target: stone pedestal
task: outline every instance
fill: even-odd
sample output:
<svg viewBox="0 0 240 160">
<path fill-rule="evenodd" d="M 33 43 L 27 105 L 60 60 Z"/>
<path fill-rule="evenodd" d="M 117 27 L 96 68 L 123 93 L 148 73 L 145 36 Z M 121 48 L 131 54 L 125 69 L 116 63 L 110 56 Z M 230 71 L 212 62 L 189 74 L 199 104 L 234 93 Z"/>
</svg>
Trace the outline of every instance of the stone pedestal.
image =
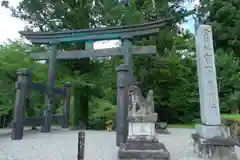
<svg viewBox="0 0 240 160">
<path fill-rule="evenodd" d="M 167 122 L 159 122 L 155 124 L 156 133 L 159 134 L 170 134 L 170 133 L 167 128 L 168 126 Z"/>
<path fill-rule="evenodd" d="M 194 153 L 203 158 L 204 159 L 209 159 L 216 160 L 214 159 L 223 160 L 238 160 L 238 159 L 236 155 L 234 146 L 238 144 L 238 143 L 235 139 L 230 137 L 230 135 L 227 130 L 220 126 L 214 126 L 200 125 L 196 125 L 196 134 L 192 134 L 192 139 L 193 137 L 194 144 L 193 149 L 194 147 Z"/>
<path fill-rule="evenodd" d="M 121 144 L 119 150 L 118 155 L 119 159 L 130 160 L 169 160 L 170 158 L 169 152 L 167 150 L 163 144 L 159 142 L 156 136 L 155 127 L 155 123 L 157 120 L 157 114 L 153 113 L 151 115 L 139 116 L 141 115 L 128 116 L 129 126 L 129 132 L 127 141 L 125 144 Z"/>
</svg>

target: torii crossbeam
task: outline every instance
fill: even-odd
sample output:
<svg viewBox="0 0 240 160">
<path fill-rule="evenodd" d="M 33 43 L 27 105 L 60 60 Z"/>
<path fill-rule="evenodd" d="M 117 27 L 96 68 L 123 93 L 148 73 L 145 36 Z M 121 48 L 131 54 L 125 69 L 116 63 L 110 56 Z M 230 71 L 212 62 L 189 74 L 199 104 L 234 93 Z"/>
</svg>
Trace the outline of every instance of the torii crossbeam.
<svg viewBox="0 0 240 160">
<path fill-rule="evenodd" d="M 38 32 L 20 31 L 19 33 L 24 36 L 30 41 L 34 44 L 48 44 L 53 42 L 64 43 L 82 41 L 95 41 L 106 40 L 121 39 L 125 37 L 142 37 L 145 35 L 149 35 L 154 34 L 158 32 L 160 27 L 163 27 L 167 25 L 168 22 L 172 20 L 172 18 L 170 19 L 163 20 L 137 25 L 123 26 L 117 27 L 95 28 L 90 29 L 74 30 L 67 31 L 53 32 Z"/>
</svg>

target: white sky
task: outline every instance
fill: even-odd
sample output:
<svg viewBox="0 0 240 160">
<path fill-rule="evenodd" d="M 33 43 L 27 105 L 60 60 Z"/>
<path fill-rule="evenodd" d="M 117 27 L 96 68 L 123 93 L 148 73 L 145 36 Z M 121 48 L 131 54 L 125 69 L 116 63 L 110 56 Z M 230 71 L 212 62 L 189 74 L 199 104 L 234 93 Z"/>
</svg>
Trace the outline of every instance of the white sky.
<svg viewBox="0 0 240 160">
<path fill-rule="evenodd" d="M 11 16 L 11 12 L 7 9 L 0 6 L 0 19 L 2 23 L 1 22 L 0 29 L 0 44 L 8 41 L 9 39 L 12 40 L 19 38 L 20 35 L 19 35 L 18 31 L 23 30 L 25 25 L 27 24 L 27 23 L 20 20 Z M 114 42 L 102 43 L 98 43 L 94 45 L 94 47 L 95 49 L 100 48 L 109 48 L 115 46 L 116 46 L 116 41 L 112 41 Z M 182 27 L 184 28 L 191 29 L 189 30 L 193 31 L 193 21 L 191 18 L 187 18 L 189 19 L 188 23 L 183 24 Z M 22 0 L 9 0 L 10 2 L 10 6 L 15 6 Z M 192 3 L 187 4 L 185 5 L 189 8 L 192 8 L 195 4 L 199 4 L 195 2 Z M 0 1 L 1 3 L 1 0 Z"/>
<path fill-rule="evenodd" d="M 0 43 L 5 42 L 7 42 L 8 39 L 14 39 L 19 38 L 19 36 L 18 31 L 23 30 L 25 25 L 26 24 L 22 21 L 16 18 L 11 17 L 11 12 L 7 9 L 3 7 L 0 6 L 0 18 L 1 22 L 0 29 Z M 10 0 L 10 5 L 12 5 L 16 6 L 20 0 Z M 1 3 L 1 0 L 0 1 Z"/>
</svg>

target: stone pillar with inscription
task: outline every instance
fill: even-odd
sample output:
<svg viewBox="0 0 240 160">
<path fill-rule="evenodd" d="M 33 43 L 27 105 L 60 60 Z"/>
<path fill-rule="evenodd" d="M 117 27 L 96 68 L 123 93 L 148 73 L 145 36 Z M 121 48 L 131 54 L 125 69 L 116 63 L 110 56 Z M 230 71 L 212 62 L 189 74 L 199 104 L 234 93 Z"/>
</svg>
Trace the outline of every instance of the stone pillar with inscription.
<svg viewBox="0 0 240 160">
<path fill-rule="evenodd" d="M 236 155 L 234 150 L 234 146 L 236 143 L 236 141 L 230 138 L 229 135 L 221 125 L 218 92 L 216 74 L 215 62 L 214 53 L 213 43 L 212 32 L 211 26 L 207 25 L 201 25 L 197 28 L 196 37 L 196 52 L 197 62 L 198 78 L 200 98 L 200 106 L 201 120 L 201 124 L 196 125 L 196 134 L 193 134 L 192 137 L 194 141 L 194 151 L 206 159 L 212 158 L 215 159 L 221 159 L 225 158 L 227 160 L 233 160 Z"/>
</svg>

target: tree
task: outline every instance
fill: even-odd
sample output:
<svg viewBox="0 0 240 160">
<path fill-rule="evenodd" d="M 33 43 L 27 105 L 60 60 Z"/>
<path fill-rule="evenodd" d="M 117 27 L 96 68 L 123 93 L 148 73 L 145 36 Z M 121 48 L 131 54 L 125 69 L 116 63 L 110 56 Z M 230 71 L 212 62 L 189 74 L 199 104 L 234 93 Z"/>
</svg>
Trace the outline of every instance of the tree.
<svg viewBox="0 0 240 160">
<path fill-rule="evenodd" d="M 224 49 L 226 51 L 230 53 L 232 50 L 235 55 L 239 57 L 240 56 L 239 51 L 240 47 L 240 43 L 239 39 L 240 33 L 239 29 L 240 25 L 240 12 L 239 14 L 240 6 L 240 1 L 238 0 L 229 1 L 219 0 L 212 0 L 214 1 L 206 0 L 201 0 L 201 4 L 198 8 L 198 16 L 201 20 L 201 23 L 209 24 L 213 27 L 214 37 L 215 47 Z"/>
<path fill-rule="evenodd" d="M 240 93 L 239 91 L 235 91 L 232 95 L 231 93 L 227 102 L 229 106 L 230 113 L 233 114 L 239 114 L 240 112 L 239 113 L 240 109 Z"/>
<path fill-rule="evenodd" d="M 10 44 L 6 44 L 0 45 L 0 65 L 1 67 L 0 72 L 1 78 L 2 76 L 0 83 L 1 87 L 0 92 L 0 116 L 7 117 L 8 121 L 4 123 L 9 123 L 11 119 L 12 115 L 12 110 L 15 102 L 15 83 L 17 79 L 16 72 L 19 68 L 31 68 L 33 73 L 32 75 L 33 81 L 39 81 L 37 82 L 44 80 L 46 74 L 44 73 L 46 70 L 46 65 L 38 63 L 31 61 L 27 54 L 28 53 L 35 49 L 30 46 L 25 44 L 20 41 L 21 42 L 10 42 Z M 27 112 L 31 110 L 36 110 L 38 107 L 43 106 L 43 98 L 40 94 L 32 93 L 32 100 L 34 101 L 34 105 L 28 106 L 31 108 L 27 108 Z"/>
<path fill-rule="evenodd" d="M 2 3 L 4 6 L 9 8 L 12 10 L 13 16 L 24 20 L 30 23 L 29 30 L 35 29 L 41 31 L 53 31 L 75 29 L 79 29 L 88 28 L 94 25 L 94 17 L 89 13 L 93 13 L 92 8 L 93 0 L 75 1 L 71 1 L 67 0 L 61 1 L 56 1 L 48 0 L 43 2 L 39 0 L 22 0 L 16 8 L 10 7 L 6 0 Z M 80 59 L 82 60 L 66 61 L 61 61 L 60 64 L 67 66 L 74 76 L 78 77 L 82 74 L 80 79 L 88 81 L 85 83 L 78 82 L 80 83 L 74 85 L 75 101 L 75 107 L 82 107 L 81 114 L 77 113 L 75 114 L 80 116 L 76 119 L 79 119 L 85 123 L 87 123 L 88 119 L 88 103 L 90 96 L 89 80 L 90 79 L 86 80 L 86 77 L 88 73 L 92 72 L 94 68 L 94 64 L 90 62 L 90 59 Z M 78 45 L 73 44 L 61 46 L 64 50 L 75 49 L 84 49 L 84 44 L 76 44 Z M 80 121 L 76 120 L 75 125 Z M 83 84 L 88 84 L 84 86 Z"/>
<path fill-rule="evenodd" d="M 16 74 L 17 70 L 21 68 L 25 68 L 30 69 L 32 81 L 35 83 L 40 83 L 45 84 L 47 79 L 47 64 L 37 62 L 32 60 L 28 55 L 34 52 L 42 49 L 25 43 L 21 41 L 17 41 L 15 42 L 10 42 L 7 44 L 0 45 L 0 67 L 1 65 L 0 74 L 2 77 L 0 83 L 1 87 L 0 92 L 0 116 L 9 117 L 8 122 L 11 121 L 12 115 L 12 111 L 15 101 L 15 94 L 16 92 L 15 87 L 15 83 L 17 79 L 17 75 Z M 29 105 L 26 108 L 26 116 L 35 116 L 40 114 L 40 110 L 44 107 L 44 94 L 37 92 L 30 92 L 30 98 L 28 101 Z M 57 77 L 57 82 L 56 87 L 63 87 L 64 81 L 69 80 L 70 74 L 68 69 L 61 66 L 59 68 L 60 72 L 58 72 Z M 59 97 L 55 97 L 54 102 L 54 111 L 57 111 L 60 106 L 61 108 L 61 100 Z"/>
</svg>

